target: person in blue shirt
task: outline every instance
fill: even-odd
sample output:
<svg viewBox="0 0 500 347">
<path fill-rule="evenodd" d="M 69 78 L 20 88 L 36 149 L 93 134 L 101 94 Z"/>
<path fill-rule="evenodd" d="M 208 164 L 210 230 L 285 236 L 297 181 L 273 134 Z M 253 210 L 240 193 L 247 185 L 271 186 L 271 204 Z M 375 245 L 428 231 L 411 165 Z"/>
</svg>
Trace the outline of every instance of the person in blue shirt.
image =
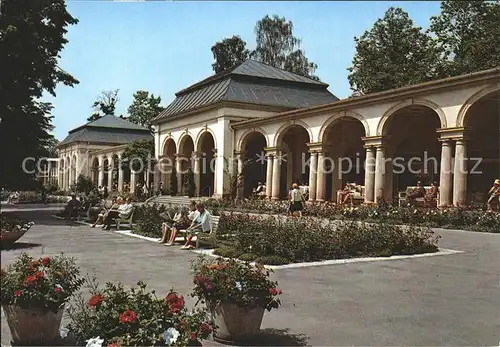
<svg viewBox="0 0 500 347">
<path fill-rule="evenodd" d="M 202 203 L 198 203 L 196 206 L 197 210 L 194 216 L 193 221 L 187 230 L 188 236 L 185 245 L 180 248 L 184 250 L 187 249 L 195 248 L 191 245 L 191 241 L 194 235 L 195 234 L 201 232 L 210 233 L 212 228 L 212 222 L 210 213 L 207 211 Z"/>
</svg>

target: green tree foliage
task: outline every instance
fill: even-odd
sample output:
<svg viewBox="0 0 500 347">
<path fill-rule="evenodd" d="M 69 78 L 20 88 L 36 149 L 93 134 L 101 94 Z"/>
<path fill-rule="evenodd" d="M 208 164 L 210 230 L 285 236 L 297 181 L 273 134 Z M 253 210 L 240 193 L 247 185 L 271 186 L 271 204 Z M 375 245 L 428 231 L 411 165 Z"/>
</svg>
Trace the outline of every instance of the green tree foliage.
<svg viewBox="0 0 500 347">
<path fill-rule="evenodd" d="M 214 71 L 219 72 L 232 67 L 236 66 L 244 61 L 249 57 L 261 62 L 281 69 L 317 80 L 320 79 L 313 74 L 317 68 L 316 64 L 309 61 L 301 47 L 301 40 L 297 38 L 293 35 L 293 23 L 282 17 L 275 15 L 271 17 L 267 15 L 257 22 L 255 27 L 256 43 L 256 49 L 250 53 L 246 48 L 246 42 L 242 40 L 239 36 L 234 36 L 218 42 L 212 47 L 212 51 L 215 61 L 212 65 Z"/>
<path fill-rule="evenodd" d="M 154 156 L 154 140 L 153 139 L 149 140 L 138 140 L 128 144 L 124 151 L 122 155 L 122 168 L 130 168 L 134 171 L 139 172 L 145 170 L 149 167 L 154 164 L 153 160 Z"/>
<path fill-rule="evenodd" d="M 236 66 L 242 63 L 248 59 L 250 53 L 248 49 L 246 49 L 246 42 L 242 40 L 240 36 L 235 35 L 230 38 L 226 38 L 221 41 L 217 42 L 212 46 L 211 50 L 213 54 L 215 61 L 212 65 L 213 70 L 217 73 L 222 71 Z"/>
<path fill-rule="evenodd" d="M 190 167 L 184 175 L 184 184 L 185 194 L 187 194 L 189 198 L 190 197 L 194 197 L 196 193 L 196 186 L 194 177 L 194 173 Z"/>
<path fill-rule="evenodd" d="M 173 166 L 170 175 L 170 185 L 169 192 L 171 196 L 176 196 L 178 193 L 178 187 L 177 172 L 175 166 Z"/>
<path fill-rule="evenodd" d="M 161 96 L 156 97 L 148 92 L 143 90 L 136 91 L 133 96 L 133 103 L 129 106 L 128 111 L 129 116 L 127 120 L 136 124 L 138 124 L 148 128 L 152 130 L 151 123 L 152 119 L 159 115 L 159 113 L 163 111 L 164 107 L 161 106 Z"/>
<path fill-rule="evenodd" d="M 90 122 L 97 120 L 102 117 L 108 115 L 115 115 L 116 105 L 119 100 L 118 94 L 119 90 L 118 89 L 114 90 L 108 91 L 103 91 L 98 97 L 96 101 L 95 101 L 92 106 L 95 112 L 86 120 Z"/>
<path fill-rule="evenodd" d="M 95 188 L 95 186 L 91 179 L 82 175 L 78 175 L 77 181 L 75 185 L 75 191 L 79 193 L 83 193 L 87 194 Z"/>
<path fill-rule="evenodd" d="M 440 77 L 448 77 L 494 68 L 500 66 L 500 2 L 482 1 L 474 0 L 472 1 L 442 1 L 440 14 L 431 18 L 430 32 L 435 35 L 445 58 Z"/>
<path fill-rule="evenodd" d="M 353 59 L 352 66 L 348 69 L 350 73 L 348 77 L 352 90 L 364 94 L 402 87 L 431 80 L 437 75 L 437 64 L 440 59 L 439 52 L 434 40 L 419 27 L 415 25 L 406 12 L 399 8 L 390 7 L 386 12 L 383 18 L 377 20 L 371 30 L 367 31 L 359 38 L 355 38 L 356 46 L 356 53 Z"/>
<path fill-rule="evenodd" d="M 53 128 L 51 124 L 52 117 L 50 113 L 53 106 L 49 103 L 40 101 L 43 93 L 47 92 L 55 96 L 55 89 L 58 82 L 72 87 L 79 82 L 58 65 L 59 54 L 68 40 L 64 37 L 68 26 L 79 22 L 67 12 L 64 0 L 46 0 L 32 1 L 2 0 L 0 4 L 0 143 L 2 150 L 2 167 L 0 180 L 2 185 L 13 188 L 23 188 L 34 176 L 25 173 L 22 168 L 22 162 L 27 157 L 39 157 L 47 155 L 47 148 L 53 139 L 49 132 Z"/>
</svg>

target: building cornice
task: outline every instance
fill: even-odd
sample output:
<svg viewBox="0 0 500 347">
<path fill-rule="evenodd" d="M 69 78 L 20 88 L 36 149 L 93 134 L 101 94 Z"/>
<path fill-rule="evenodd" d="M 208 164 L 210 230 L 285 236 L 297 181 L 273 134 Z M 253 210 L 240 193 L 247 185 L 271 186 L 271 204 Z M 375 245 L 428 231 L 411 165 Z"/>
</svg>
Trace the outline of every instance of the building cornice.
<svg viewBox="0 0 500 347">
<path fill-rule="evenodd" d="M 363 106 L 386 101 L 388 102 L 397 99 L 419 96 L 433 91 L 467 85 L 471 85 L 486 84 L 490 82 L 500 82 L 500 68 L 495 68 L 489 70 L 432 81 L 409 86 L 366 95 L 339 100 L 328 104 L 284 112 L 281 113 L 271 118 L 265 118 L 253 119 L 237 123 L 233 125 L 234 129 L 246 128 L 250 126 L 253 126 L 276 122 L 278 120 L 284 121 L 297 118 L 301 118 L 323 113 L 339 112 L 348 108 L 359 106 Z"/>
</svg>

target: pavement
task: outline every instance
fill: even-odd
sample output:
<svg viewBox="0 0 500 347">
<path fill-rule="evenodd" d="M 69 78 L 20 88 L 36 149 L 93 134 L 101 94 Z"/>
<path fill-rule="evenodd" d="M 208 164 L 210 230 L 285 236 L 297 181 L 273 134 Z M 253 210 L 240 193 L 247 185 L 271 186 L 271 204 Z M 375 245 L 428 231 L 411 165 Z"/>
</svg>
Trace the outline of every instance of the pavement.
<svg viewBox="0 0 500 347">
<path fill-rule="evenodd" d="M 303 345 L 326 346 L 396 346 L 500 346 L 500 234 L 480 233 L 435 229 L 442 236 L 440 247 L 464 252 L 448 255 L 385 261 L 354 263 L 276 270 L 273 276 L 283 291 L 281 309 L 266 312 L 262 325 L 262 332 L 254 344 L 280 346 Z M 196 257 L 195 253 L 181 250 L 177 247 L 167 247 L 137 238 L 80 225 L 73 225 L 50 217 L 51 211 L 42 208 L 38 210 L 19 208 L 15 213 L 34 220 L 37 224 L 11 249 L 1 251 L 2 267 L 12 262 L 17 255 L 24 251 L 37 256 L 64 253 L 77 258 L 83 273 L 95 273 L 102 284 L 107 281 L 119 281 L 132 286 L 141 279 L 159 293 L 166 292 L 173 287 L 185 296 L 188 305 L 195 305 L 189 294 L 193 284 L 188 262 Z M 10 344 L 9 330 L 2 313 L 1 338 L 2 345 Z M 208 340 L 204 345 L 219 345 Z"/>
</svg>

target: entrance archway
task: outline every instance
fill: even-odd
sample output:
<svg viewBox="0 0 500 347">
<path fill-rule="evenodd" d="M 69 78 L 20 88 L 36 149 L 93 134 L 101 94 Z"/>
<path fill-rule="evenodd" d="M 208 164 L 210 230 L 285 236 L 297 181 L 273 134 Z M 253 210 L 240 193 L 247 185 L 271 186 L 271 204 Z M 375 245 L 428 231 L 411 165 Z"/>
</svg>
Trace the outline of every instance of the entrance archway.
<svg viewBox="0 0 500 347">
<path fill-rule="evenodd" d="M 280 173 L 280 197 L 285 199 L 292 184 L 296 183 L 300 185 L 308 185 L 309 179 L 309 167 L 304 164 L 309 161 L 310 155 L 307 145 L 311 140 L 308 132 L 303 126 L 294 124 L 285 129 L 280 136 L 280 140 L 278 140 L 278 146 L 282 153 L 283 157 L 282 157 Z"/>
<path fill-rule="evenodd" d="M 215 173 L 213 169 L 215 166 L 213 162 L 215 155 L 215 140 L 213 136 L 210 132 L 206 131 L 200 137 L 198 141 L 198 148 L 197 150 L 201 156 L 200 168 L 199 187 L 197 187 L 200 196 L 209 196 L 213 195 L 214 191 L 214 187 Z"/>
<path fill-rule="evenodd" d="M 415 186 L 417 182 L 421 181 L 423 185 L 428 186 L 434 181 L 439 181 L 439 177 L 441 157 L 441 148 L 436 130 L 442 127 L 438 113 L 429 107 L 421 105 L 408 105 L 394 112 L 384 125 L 383 132 L 386 144 L 385 149 L 385 158 L 392 158 L 391 162 L 386 160 L 385 175 L 385 185 L 384 198 L 390 202 L 399 191 L 405 191 L 408 186 Z"/>
<path fill-rule="evenodd" d="M 163 155 L 159 162 L 160 166 L 162 180 L 159 182 L 163 182 L 163 187 L 168 187 L 167 189 L 169 193 L 172 191 L 171 182 L 171 176 L 172 170 L 176 164 L 176 156 L 177 150 L 175 142 L 172 138 L 166 139 L 163 149 Z"/>
<path fill-rule="evenodd" d="M 194 142 L 191 136 L 186 135 L 180 140 L 179 147 L 179 156 L 177 159 L 180 163 L 180 172 L 177 173 L 177 177 L 180 177 L 179 183 L 180 187 L 179 192 L 184 195 L 185 192 L 185 181 L 187 178 L 186 174 L 189 172 L 189 169 L 193 170 L 192 163 L 192 157 L 194 149 Z"/>
<path fill-rule="evenodd" d="M 500 126 L 499 122 L 500 106 L 500 90 L 489 93 L 478 100 L 466 111 L 464 119 L 468 140 L 467 144 L 468 170 L 467 184 L 468 198 L 484 203 L 487 199 L 486 194 L 492 185 L 494 180 L 500 177 Z"/>
<path fill-rule="evenodd" d="M 98 181 L 99 165 L 99 161 L 97 157 L 94 157 L 92 161 L 91 168 L 91 178 L 93 183 L 97 186 L 99 186 Z"/>
<path fill-rule="evenodd" d="M 364 185 L 365 171 L 364 167 L 365 155 L 364 145 L 362 137 L 366 136 L 364 126 L 359 119 L 351 117 L 343 117 L 334 121 L 325 129 L 325 133 L 323 139 L 323 146 L 325 150 L 325 155 L 326 187 L 325 198 L 336 202 L 336 192 L 341 189 L 347 183 L 354 183 L 358 185 Z"/>
<path fill-rule="evenodd" d="M 259 182 L 266 183 L 267 160 L 265 160 L 265 149 L 267 146 L 267 142 L 265 137 L 260 131 L 253 131 L 245 136 L 241 146 L 242 152 L 242 160 L 244 161 L 245 165 L 243 173 L 243 196 L 247 197 L 251 196 L 253 191 L 257 186 Z"/>
</svg>

